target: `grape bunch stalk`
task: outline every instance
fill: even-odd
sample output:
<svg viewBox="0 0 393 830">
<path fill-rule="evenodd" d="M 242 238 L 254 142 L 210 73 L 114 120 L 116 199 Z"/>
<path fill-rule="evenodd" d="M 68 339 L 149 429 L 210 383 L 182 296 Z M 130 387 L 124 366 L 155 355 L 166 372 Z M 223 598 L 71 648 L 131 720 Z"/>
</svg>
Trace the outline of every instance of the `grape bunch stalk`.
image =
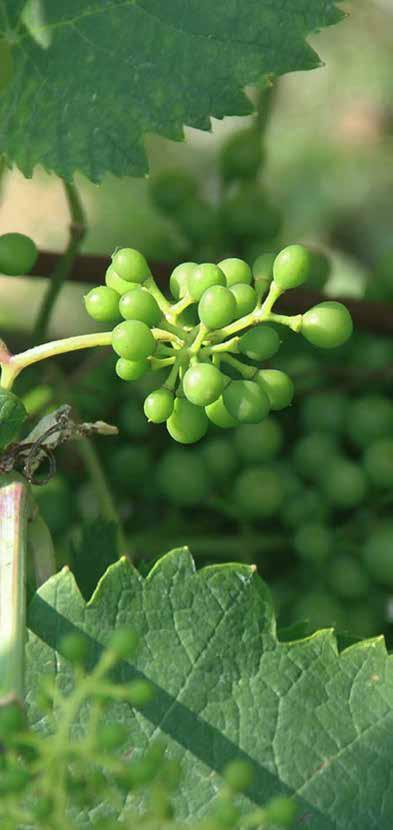
<svg viewBox="0 0 393 830">
<path fill-rule="evenodd" d="M 144 412 L 149 421 L 159 424 L 165 422 L 169 433 L 174 440 L 184 444 L 194 443 L 204 436 L 210 422 L 224 429 L 243 424 L 256 424 L 266 418 L 271 410 L 280 410 L 290 405 L 294 392 L 292 380 L 285 372 L 262 367 L 279 349 L 280 339 L 274 324 L 284 325 L 301 334 L 312 344 L 326 349 L 345 343 L 352 331 L 352 321 L 348 310 L 338 302 L 322 302 L 302 315 L 286 316 L 273 312 L 274 303 L 285 290 L 301 285 L 312 273 L 312 254 L 304 246 L 296 244 L 285 248 L 277 255 L 265 254 L 257 258 L 252 269 L 240 258 L 227 258 L 217 264 L 186 262 L 176 267 L 170 277 L 170 290 L 174 300 L 172 304 L 160 291 L 143 256 L 131 248 L 119 249 L 114 255 L 103 285 L 93 288 L 85 298 L 87 312 L 97 321 L 116 323 L 111 335 L 111 344 L 118 357 L 116 372 L 123 381 L 135 381 L 150 371 L 170 367 L 166 382 L 148 395 L 144 403 Z"/>
<path fill-rule="evenodd" d="M 224 429 L 244 424 L 258 424 L 271 412 L 290 406 L 294 392 L 293 382 L 287 373 L 263 366 L 277 353 L 281 343 L 276 325 L 289 327 L 317 347 L 330 348 L 340 346 L 350 337 L 353 327 L 351 317 L 345 306 L 335 301 L 324 301 L 301 315 L 286 316 L 273 311 L 275 302 L 286 290 L 300 286 L 312 275 L 314 259 L 312 252 L 302 245 L 294 244 L 285 248 L 277 255 L 266 253 L 258 257 L 252 268 L 240 258 L 227 258 L 217 264 L 186 262 L 176 267 L 170 277 L 171 302 L 160 290 L 143 255 L 130 247 L 117 250 L 106 273 L 105 284 L 93 288 L 85 297 L 86 310 L 95 321 L 114 325 L 112 330 L 77 336 L 43 344 L 16 355 L 11 355 L 4 343 L 0 343 L 1 389 L 10 396 L 9 405 L 15 404 L 11 389 L 16 378 L 25 367 L 44 359 L 72 351 L 99 346 L 111 346 L 117 355 L 116 373 L 125 382 L 137 380 L 147 373 L 168 367 L 168 375 L 164 383 L 149 394 L 144 403 L 144 412 L 149 421 L 158 424 L 165 423 L 172 439 L 183 444 L 191 444 L 201 439 L 207 431 L 210 422 Z"/>
</svg>

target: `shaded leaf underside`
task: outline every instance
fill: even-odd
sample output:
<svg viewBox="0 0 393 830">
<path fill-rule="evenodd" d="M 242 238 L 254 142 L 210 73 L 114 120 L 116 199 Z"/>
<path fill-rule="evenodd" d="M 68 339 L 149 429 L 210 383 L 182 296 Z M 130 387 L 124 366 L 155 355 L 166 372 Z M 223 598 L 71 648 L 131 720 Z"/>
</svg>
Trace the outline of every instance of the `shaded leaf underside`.
<svg viewBox="0 0 393 830">
<path fill-rule="evenodd" d="M 391 830 L 393 817 L 392 765 L 393 749 L 393 687 L 392 660 L 388 658 L 382 637 L 360 643 L 338 654 L 335 637 L 330 629 L 293 643 L 278 643 L 269 592 L 251 567 L 240 565 L 212 566 L 196 572 L 190 553 L 182 548 L 163 557 L 145 580 L 123 560 L 109 568 L 88 605 L 81 597 L 72 574 L 66 569 L 49 580 L 33 599 L 29 612 L 28 671 L 28 699 L 33 724 L 43 725 L 33 703 L 38 680 L 43 673 L 55 674 L 62 688 L 70 682 L 69 666 L 56 649 L 63 634 L 75 628 L 88 634 L 91 647 L 90 659 L 94 662 L 116 626 L 130 625 L 140 636 L 141 649 L 133 664 L 122 663 L 119 671 L 123 681 L 139 675 L 147 677 L 156 688 L 155 700 L 139 714 L 123 703 L 116 707 L 116 716 L 128 724 L 131 745 L 142 752 L 152 738 L 166 738 L 169 754 L 181 760 L 186 770 L 176 805 L 180 817 L 201 816 L 215 798 L 222 769 L 231 758 L 246 757 L 254 766 L 255 782 L 246 802 L 263 805 L 270 796 L 282 793 L 294 794 L 301 806 L 303 823 L 314 830 L 337 828 L 348 830 Z"/>
<path fill-rule="evenodd" d="M 120 176 L 145 174 L 147 166 L 143 142 L 146 133 L 157 133 L 178 140 L 183 138 L 183 125 L 209 130 L 211 116 L 242 115 L 251 111 L 251 104 L 242 91 L 246 85 L 260 83 L 264 77 L 320 66 L 318 56 L 304 40 L 312 33 L 341 20 L 343 16 L 334 0 L 167 0 L 44 0 L 28 0 L 35 13 L 19 17 L 25 3 L 20 0 L 2 0 L 0 7 L 0 34 L 12 30 L 14 66 L 14 77 L 0 98 L 0 150 L 29 177 L 36 163 L 69 179 L 77 169 L 96 182 L 108 171 Z"/>
</svg>

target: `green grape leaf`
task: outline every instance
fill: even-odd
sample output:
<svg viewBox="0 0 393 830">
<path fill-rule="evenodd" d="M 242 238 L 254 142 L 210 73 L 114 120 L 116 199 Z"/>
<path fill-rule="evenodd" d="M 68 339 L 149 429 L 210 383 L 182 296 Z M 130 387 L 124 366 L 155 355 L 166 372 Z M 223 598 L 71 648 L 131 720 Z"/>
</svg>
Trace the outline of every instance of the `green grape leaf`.
<svg viewBox="0 0 393 830">
<path fill-rule="evenodd" d="M 16 438 L 19 430 L 27 417 L 27 412 L 21 400 L 13 393 L 0 388 L 0 451 Z"/>
<path fill-rule="evenodd" d="M 90 640 L 90 661 L 95 662 L 116 626 L 130 626 L 140 637 L 141 647 L 136 659 L 119 667 L 122 682 L 142 675 L 154 685 L 156 698 L 139 713 L 126 704 L 116 704 L 116 716 L 127 724 L 130 744 L 138 755 L 154 737 L 166 739 L 169 754 L 183 763 L 184 775 L 175 808 L 185 819 L 202 816 L 216 796 L 223 768 L 231 759 L 242 758 L 252 763 L 256 778 L 248 794 L 239 801 L 244 808 L 264 804 L 272 795 L 293 794 L 301 809 L 302 822 L 313 830 L 391 830 L 393 815 L 393 793 L 390 782 L 393 747 L 393 661 L 387 657 L 383 637 L 362 642 L 339 653 L 332 629 L 321 631 L 305 639 L 284 643 L 278 642 L 270 594 L 252 567 L 238 564 L 207 567 L 197 572 L 188 550 L 180 548 L 162 557 L 145 580 L 124 559 L 109 568 L 88 605 L 84 601 L 70 572 L 65 569 L 42 586 L 31 603 L 28 620 L 30 630 L 27 651 L 27 695 L 32 723 L 45 730 L 45 723 L 33 700 L 41 673 L 53 674 L 63 690 L 70 685 L 70 666 L 56 649 L 65 633 L 82 630 Z"/>
<path fill-rule="evenodd" d="M 143 138 L 149 133 L 157 133 L 176 140 L 183 139 L 183 125 L 210 130 L 210 116 L 243 115 L 252 111 L 252 105 L 244 93 L 245 86 L 259 84 L 270 77 L 291 71 L 306 70 L 321 65 L 318 56 L 305 40 L 310 34 L 339 21 L 344 17 L 335 0 L 288 0 L 284 3 L 271 0 L 214 0 L 166 0 L 111 0 L 28 0 L 27 6 L 19 0 L 2 0 L 0 14 L 0 32 L 12 42 L 14 74 L 0 99 L 0 151 L 28 177 L 38 163 L 69 180 L 78 169 L 94 181 L 100 181 L 107 170 L 118 176 L 144 174 L 147 169 Z"/>
</svg>

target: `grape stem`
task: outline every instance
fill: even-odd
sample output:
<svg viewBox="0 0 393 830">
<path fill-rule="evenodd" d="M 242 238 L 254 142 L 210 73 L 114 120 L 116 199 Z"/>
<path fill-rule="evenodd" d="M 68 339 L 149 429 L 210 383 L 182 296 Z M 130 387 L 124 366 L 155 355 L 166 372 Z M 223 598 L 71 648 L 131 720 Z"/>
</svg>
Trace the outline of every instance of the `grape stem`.
<svg viewBox="0 0 393 830">
<path fill-rule="evenodd" d="M 283 325 L 288 326 L 291 330 L 295 332 L 299 332 L 301 328 L 302 324 L 302 316 L 301 314 L 290 316 L 283 315 L 274 313 L 271 313 L 268 319 L 273 322 Z"/>
<path fill-rule="evenodd" d="M 26 598 L 25 584 L 26 574 L 27 527 L 30 514 L 30 487 L 19 475 L 9 474 L 1 478 L 0 493 L 0 703 L 15 698 L 22 702 L 24 689 L 24 665 Z"/>
<path fill-rule="evenodd" d="M 172 306 L 170 308 L 165 315 L 167 320 L 171 323 L 176 324 L 177 318 L 180 314 L 188 308 L 194 301 L 190 295 L 186 294 L 182 299 Z"/>
<path fill-rule="evenodd" d="M 241 374 L 243 378 L 248 379 L 252 379 L 255 375 L 258 370 L 255 367 L 244 364 L 229 354 L 225 353 L 221 355 L 222 360 L 230 365 L 234 368 Z"/>
<path fill-rule="evenodd" d="M 65 338 L 40 345 L 28 350 L 9 357 L 6 362 L 1 361 L 1 388 L 10 390 L 16 378 L 23 369 L 33 364 L 52 357 L 74 351 L 94 347 L 111 345 L 112 339 L 112 332 L 102 332 Z"/>
<path fill-rule="evenodd" d="M 203 342 L 206 338 L 208 331 L 208 327 L 202 323 L 200 323 L 197 332 L 195 339 L 192 344 L 189 348 L 189 352 L 190 356 L 198 354 Z"/>
</svg>

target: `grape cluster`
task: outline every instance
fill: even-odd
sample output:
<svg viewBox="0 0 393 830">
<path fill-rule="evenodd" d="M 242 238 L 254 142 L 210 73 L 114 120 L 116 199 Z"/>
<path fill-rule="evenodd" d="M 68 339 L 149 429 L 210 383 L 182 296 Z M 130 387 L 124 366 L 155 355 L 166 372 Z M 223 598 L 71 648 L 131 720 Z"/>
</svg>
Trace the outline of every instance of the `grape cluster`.
<svg viewBox="0 0 393 830">
<path fill-rule="evenodd" d="M 332 348 L 342 345 L 352 334 L 352 319 L 344 305 L 331 301 L 322 302 L 302 315 L 289 317 L 273 313 L 273 305 L 283 292 L 303 284 L 313 272 L 314 256 L 305 246 L 296 244 L 285 248 L 277 255 L 264 254 L 255 261 L 253 268 L 239 258 L 227 258 L 218 263 L 184 263 L 175 268 L 170 278 L 171 303 L 160 291 L 142 254 L 130 248 L 120 249 L 114 254 L 103 285 L 92 289 L 85 298 L 87 312 L 97 321 L 114 324 L 111 341 L 117 357 L 116 372 L 123 381 L 134 381 L 153 371 L 169 366 L 169 373 L 164 383 L 149 394 L 144 403 L 144 411 L 148 420 L 157 424 L 165 423 L 173 439 L 184 444 L 194 443 L 204 436 L 210 422 L 224 429 L 243 424 L 257 424 L 264 420 L 271 410 L 281 410 L 290 405 L 294 391 L 292 380 L 286 373 L 265 365 L 278 351 L 281 342 L 276 325 L 283 325 L 301 333 L 306 340 L 317 347 Z"/>
</svg>

